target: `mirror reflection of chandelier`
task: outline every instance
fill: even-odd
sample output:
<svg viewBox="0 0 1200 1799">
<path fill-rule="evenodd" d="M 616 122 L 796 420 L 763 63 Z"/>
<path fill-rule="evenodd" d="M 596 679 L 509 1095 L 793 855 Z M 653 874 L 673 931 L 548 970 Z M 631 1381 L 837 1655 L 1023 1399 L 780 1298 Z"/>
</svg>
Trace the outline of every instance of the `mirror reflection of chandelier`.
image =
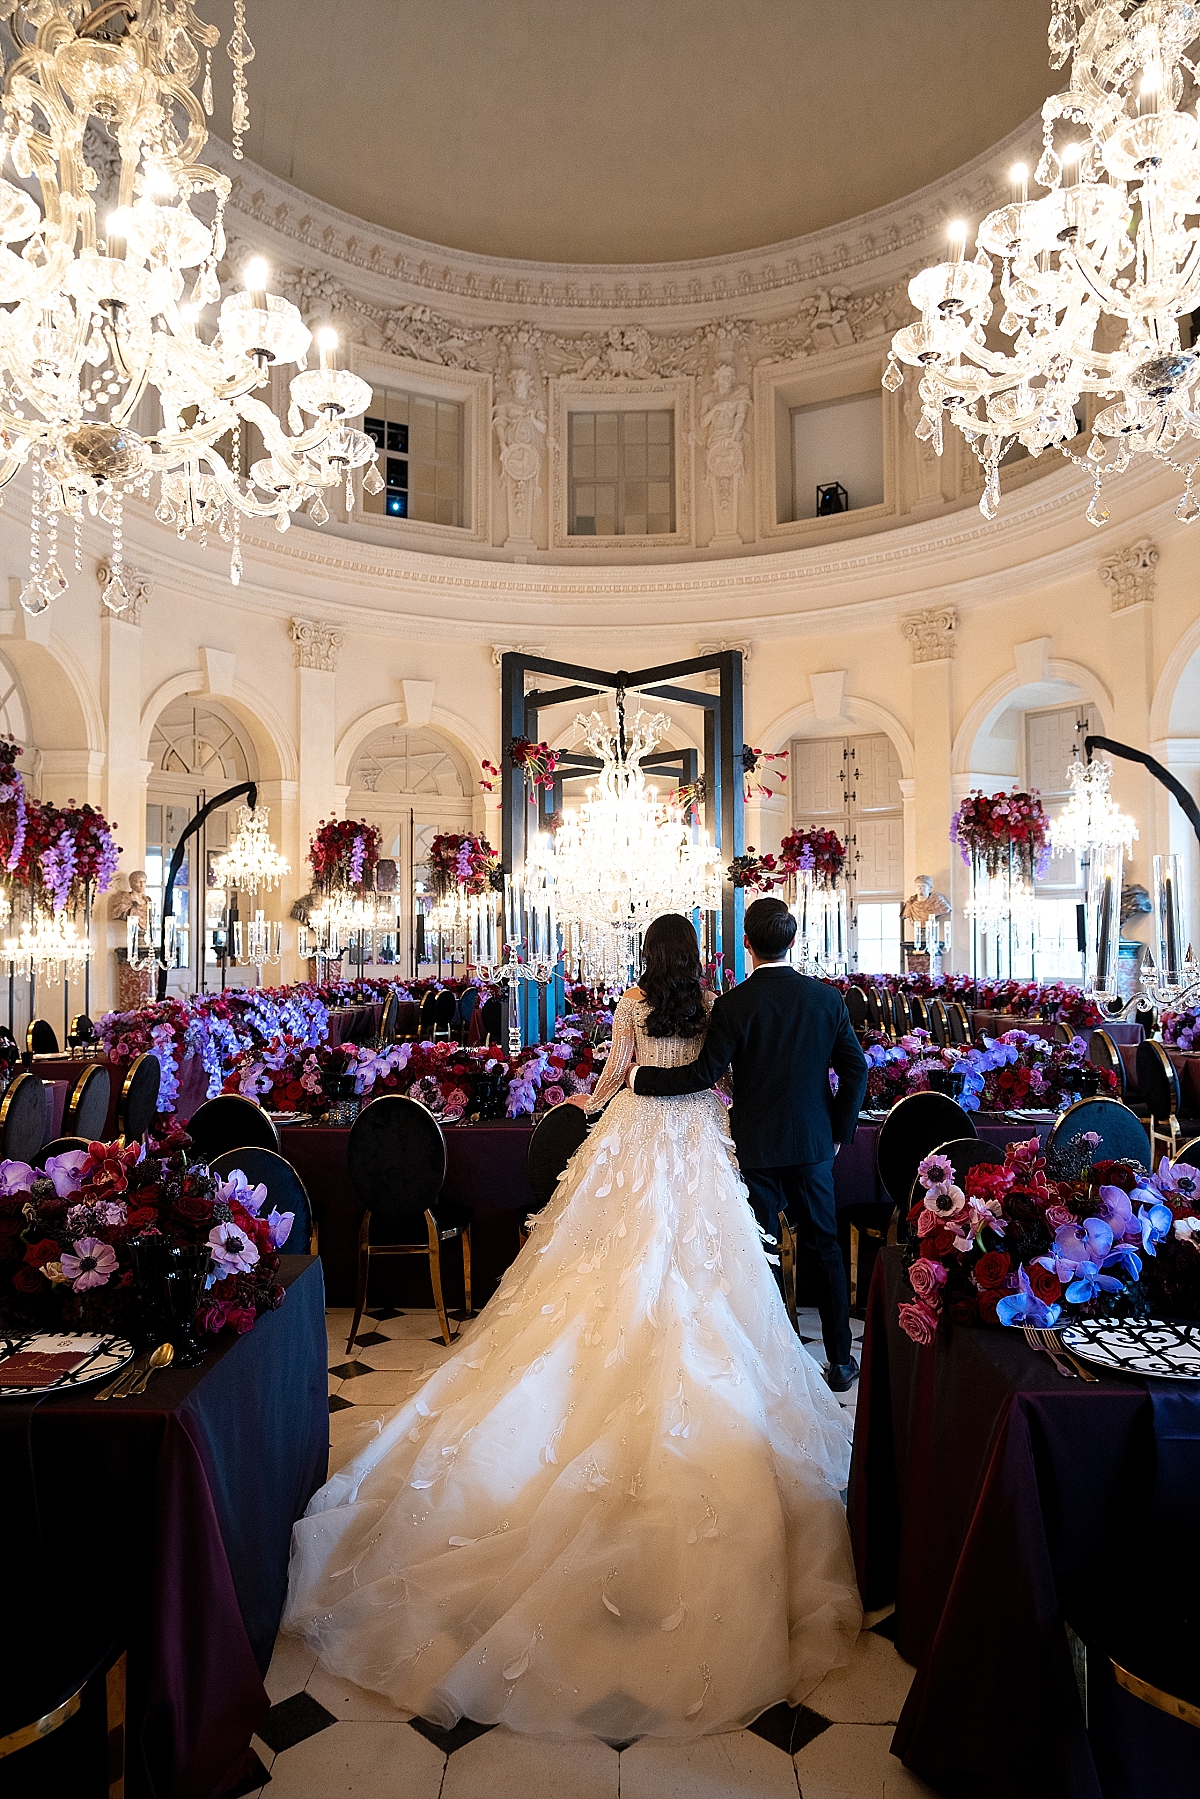
<svg viewBox="0 0 1200 1799">
<path fill-rule="evenodd" d="M 307 925 L 300 927 L 298 945 L 301 959 L 315 958 L 321 961 L 338 961 L 348 952 L 353 963 L 364 966 L 378 959 L 380 935 L 386 940 L 397 930 L 397 903 L 395 895 L 347 888 L 329 891 L 310 912 Z"/>
<path fill-rule="evenodd" d="M 112 527 L 113 547 L 104 603 L 121 613 L 130 601 L 122 576 L 122 511 L 125 495 L 149 496 L 152 476 L 160 477 L 156 517 L 184 536 L 215 531 L 231 548 L 230 579 L 241 578 L 240 517 L 272 517 L 281 531 L 306 504 L 315 523 L 329 516 L 320 496 L 366 466 L 372 492 L 381 488 L 372 440 L 346 423 L 369 405 L 370 385 L 334 365 L 333 344 L 322 343 L 321 368 L 295 374 L 286 430 L 256 392 L 269 386 L 272 365 L 305 367 L 311 335 L 293 304 L 267 291 L 265 265 L 248 266 L 245 290 L 222 297 L 217 269 L 226 254 L 223 217 L 231 179 L 200 162 L 212 105 L 211 58 L 221 34 L 176 0 L 140 0 L 136 7 L 105 0 L 11 0 L 5 7 L 4 146 L 19 181 L 38 181 L 41 205 L 22 187 L 0 177 L 0 487 L 28 461 L 32 466 L 31 575 L 20 596 L 26 611 L 37 615 L 68 585 L 56 550 L 60 518 L 80 529 L 85 507 Z M 234 65 L 234 156 L 248 122 L 246 65 L 255 53 L 246 32 L 245 0 L 235 0 L 228 53 Z M 240 466 L 243 421 L 258 429 L 268 452 L 246 475 Z M 133 428 L 139 404 L 150 390 L 159 396 L 159 416 L 151 430 Z M 109 167 L 117 169 L 115 203 L 104 193 Z"/>
<path fill-rule="evenodd" d="M 50 914 L 37 911 L 32 920 L 23 923 L 18 937 L 6 939 L 3 946 L 3 958 L 11 973 L 29 974 L 54 981 L 76 979 L 92 955 L 92 947 L 88 938 L 80 935 L 65 912 Z"/>
<path fill-rule="evenodd" d="M 252 808 L 242 805 L 237 810 L 237 833 L 226 853 L 215 862 L 213 873 L 217 884 L 256 896 L 260 888 L 275 888 L 289 871 L 289 864 L 274 846 L 269 834 L 269 813 L 266 807 Z"/>
<path fill-rule="evenodd" d="M 617 731 L 597 713 L 575 719 L 588 748 L 603 763 L 599 777 L 575 812 L 568 814 L 557 831 L 534 846 L 532 875 L 551 879 L 568 969 L 590 984 L 612 984 L 634 978 L 640 965 L 642 932 L 661 913 L 717 909 L 720 905 L 721 857 L 707 835 L 679 808 L 662 802 L 648 783 L 640 762 L 662 739 L 670 725 L 665 715 L 636 713 L 627 728 L 624 692 L 617 692 Z"/>
<path fill-rule="evenodd" d="M 1093 483 L 1088 522 L 1104 523 L 1103 482 L 1139 456 L 1153 457 L 1183 478 L 1177 516 L 1186 522 L 1200 516 L 1194 484 L 1200 455 L 1200 419 L 1196 407 L 1200 353 L 1181 342 L 1180 323 L 1200 305 L 1200 245 L 1190 222 L 1200 210 L 1200 156 L 1195 51 L 1200 15 L 1188 0 L 1054 0 L 1049 29 L 1052 68 L 1072 63 L 1069 82 L 1043 105 L 1043 152 L 1032 177 L 1042 196 L 1030 198 L 1026 166 L 1013 168 L 1010 202 L 982 219 L 974 258 L 967 260 L 965 224 L 952 225 L 947 255 L 909 282 L 909 296 L 920 317 L 895 335 L 883 385 L 895 392 L 905 376 L 896 359 L 918 370 L 922 414 L 915 433 L 941 454 L 944 418 L 959 430 L 983 468 L 983 516 L 994 517 L 1000 502 L 999 462 L 1018 440 L 1033 456 L 1058 449 Z M 1099 403 L 1085 454 L 1075 452 L 1081 402 L 1094 395 Z M 995 323 L 1010 348 L 986 328 L 993 316 L 994 257 L 1000 266 Z"/>
</svg>

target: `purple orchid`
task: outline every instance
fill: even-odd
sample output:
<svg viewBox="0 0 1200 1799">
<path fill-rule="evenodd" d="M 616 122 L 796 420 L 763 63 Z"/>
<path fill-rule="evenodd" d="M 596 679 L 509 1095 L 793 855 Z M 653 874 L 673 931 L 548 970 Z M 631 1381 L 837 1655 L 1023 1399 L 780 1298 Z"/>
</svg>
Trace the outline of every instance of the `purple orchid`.
<svg viewBox="0 0 1200 1799">
<path fill-rule="evenodd" d="M 291 1212 L 281 1214 L 274 1208 L 268 1216 L 266 1221 L 270 1230 L 272 1246 L 277 1251 L 281 1250 L 288 1240 L 295 1222 L 295 1214 Z"/>
<path fill-rule="evenodd" d="M 1055 1325 L 1061 1315 L 1061 1307 L 1057 1302 L 1051 1303 L 1040 1300 L 1033 1292 L 1026 1269 L 1022 1266 L 1018 1270 L 1018 1290 L 1000 1299 L 996 1306 L 997 1319 L 1004 1325 L 1028 1324 L 1047 1329 Z"/>
<path fill-rule="evenodd" d="M 253 1217 L 258 1217 L 268 1197 L 266 1184 L 251 1186 L 244 1171 L 234 1167 L 226 1179 L 219 1181 L 215 1197 L 218 1203 L 229 1205 L 236 1201 Z"/>
<path fill-rule="evenodd" d="M 38 1172 L 28 1164 L 17 1160 L 0 1160 L 0 1196 L 7 1197 L 17 1194 L 28 1192 L 33 1183 L 39 1176 Z"/>
<path fill-rule="evenodd" d="M 88 1158 L 88 1152 L 83 1150 L 71 1150 L 47 1159 L 43 1172 L 53 1182 L 56 1194 L 60 1198 L 66 1198 L 79 1191 L 82 1184 L 82 1169 Z"/>
</svg>

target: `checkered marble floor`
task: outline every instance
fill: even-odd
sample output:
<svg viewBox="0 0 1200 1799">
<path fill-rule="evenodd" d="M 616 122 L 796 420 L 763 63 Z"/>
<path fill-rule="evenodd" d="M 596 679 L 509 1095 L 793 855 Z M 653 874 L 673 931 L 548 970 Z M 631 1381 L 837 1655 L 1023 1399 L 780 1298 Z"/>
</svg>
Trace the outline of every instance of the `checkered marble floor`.
<svg viewBox="0 0 1200 1799">
<path fill-rule="evenodd" d="M 266 1682 L 272 1706 L 253 1745 L 265 1778 L 240 1790 L 269 1799 L 537 1799 L 919 1799 L 934 1792 L 890 1755 L 890 1738 L 914 1672 L 892 1646 L 890 1615 L 869 1617 L 849 1666 L 828 1676 L 801 1708 L 778 1705 L 745 1730 L 679 1744 L 647 1739 L 617 1749 L 602 1741 L 564 1743 L 521 1736 L 464 1721 L 448 1733 L 397 1712 L 386 1700 L 326 1673 L 296 1638 L 280 1637 Z M 365 1316 L 354 1356 L 346 1354 L 349 1310 L 328 1312 L 331 1471 L 342 1465 L 447 1354 L 433 1312 L 385 1308 Z M 810 1354 L 823 1363 L 817 1313 L 806 1308 L 800 1312 L 800 1334 Z M 841 1401 L 853 1413 L 858 1390 L 852 1389 Z M 862 1326 L 852 1325 L 857 1347 Z"/>
</svg>

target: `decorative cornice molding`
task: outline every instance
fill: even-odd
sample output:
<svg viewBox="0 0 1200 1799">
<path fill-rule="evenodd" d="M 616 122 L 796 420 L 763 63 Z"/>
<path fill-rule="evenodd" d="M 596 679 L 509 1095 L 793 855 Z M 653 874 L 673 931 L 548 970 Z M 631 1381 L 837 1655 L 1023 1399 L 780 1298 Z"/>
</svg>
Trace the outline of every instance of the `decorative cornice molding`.
<svg viewBox="0 0 1200 1799">
<path fill-rule="evenodd" d="M 491 660 L 494 668 L 501 669 L 503 655 L 507 653 L 518 653 L 533 657 L 545 658 L 547 654 L 546 646 L 542 644 L 516 643 L 491 644 Z"/>
<path fill-rule="evenodd" d="M 102 619 L 115 619 L 137 626 L 141 626 L 143 613 L 154 593 L 154 579 L 127 561 L 122 563 L 122 583 L 129 596 L 128 603 L 119 613 L 107 606 L 103 597 L 112 577 L 111 563 L 104 558 L 96 565 L 96 578 L 101 593 L 100 614 Z"/>
<path fill-rule="evenodd" d="M 697 643 L 695 652 L 699 656 L 706 656 L 736 650 L 742 652 L 743 672 L 747 669 L 753 654 L 753 646 L 749 640 L 716 640 Z M 714 670 L 707 673 L 704 678 L 706 687 L 715 691 L 719 689 L 720 681 L 719 672 Z"/>
<path fill-rule="evenodd" d="M 336 671 L 338 656 L 345 640 L 345 630 L 327 622 L 293 618 L 291 622 L 290 635 L 295 646 L 296 666 L 330 672 Z"/>
<path fill-rule="evenodd" d="M 1150 538 L 1143 538 L 1102 562 L 1099 569 L 1100 579 L 1110 588 L 1112 613 L 1118 613 L 1154 601 L 1159 549 Z"/>
<path fill-rule="evenodd" d="M 956 648 L 957 610 L 952 606 L 924 610 L 901 620 L 902 633 L 911 646 L 913 664 L 953 659 Z"/>
</svg>

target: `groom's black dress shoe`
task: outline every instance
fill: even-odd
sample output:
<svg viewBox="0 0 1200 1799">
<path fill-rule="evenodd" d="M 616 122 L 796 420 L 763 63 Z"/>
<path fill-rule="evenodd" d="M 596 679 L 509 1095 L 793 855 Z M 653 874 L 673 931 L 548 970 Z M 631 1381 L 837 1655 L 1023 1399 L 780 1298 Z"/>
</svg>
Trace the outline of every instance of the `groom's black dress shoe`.
<svg viewBox="0 0 1200 1799">
<path fill-rule="evenodd" d="M 832 1391 L 838 1393 L 848 1391 L 859 1377 L 860 1369 L 857 1360 L 852 1357 L 849 1362 L 842 1364 L 830 1364 L 826 1373 L 827 1384 Z"/>
</svg>

